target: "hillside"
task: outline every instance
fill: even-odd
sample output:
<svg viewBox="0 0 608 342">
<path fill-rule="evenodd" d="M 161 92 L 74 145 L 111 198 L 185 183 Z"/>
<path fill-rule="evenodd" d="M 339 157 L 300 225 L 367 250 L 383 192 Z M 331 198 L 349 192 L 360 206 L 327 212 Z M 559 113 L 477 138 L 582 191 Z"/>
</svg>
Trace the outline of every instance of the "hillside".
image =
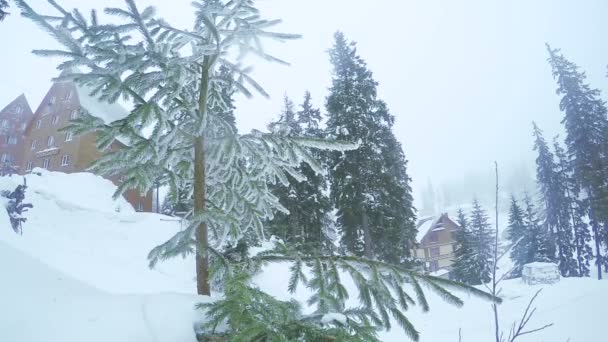
<svg viewBox="0 0 608 342">
<path fill-rule="evenodd" d="M 0 290 L 0 341 L 42 341 L 49 342 L 92 341 L 148 341 L 179 342 L 194 341 L 193 323 L 203 317 L 193 309 L 194 303 L 205 299 L 194 295 L 195 289 L 193 259 L 176 259 L 162 264 L 152 271 L 147 266 L 146 255 L 151 248 L 169 237 L 180 228 L 180 223 L 169 217 L 154 214 L 134 212 L 124 200 L 113 201 L 110 196 L 114 188 L 110 182 L 90 174 L 76 174 L 68 175 L 37 170 L 42 174 L 28 176 L 27 202 L 34 203 L 34 208 L 28 212 L 22 235 L 15 234 L 10 227 L 5 211 L 0 210 L 0 266 L 4 275 Z M 564 279 L 556 285 L 546 286 L 535 304 L 538 308 L 530 324 L 531 329 L 551 322 L 555 325 L 538 334 L 526 336 L 518 341 L 601 341 L 602 323 L 608 313 L 608 282 L 591 279 Z M 461 309 L 448 305 L 435 295 L 429 294 L 430 312 L 425 314 L 415 307 L 407 315 L 422 334 L 421 341 L 457 341 L 459 328 L 466 342 L 488 342 L 492 335 L 491 309 L 488 302 L 464 296 L 465 306 Z M 519 319 L 529 299 L 538 288 L 525 285 L 517 279 L 503 282 L 503 294 L 505 301 L 501 308 L 501 323 L 506 330 L 512 321 Z M 291 297 L 287 291 L 288 273 L 284 264 L 268 266 L 256 279 L 257 284 L 283 300 Z M 384 341 L 407 341 L 396 323 L 392 331 L 380 333 Z M 0 190 L 11 190 L 23 180 L 19 177 L 0 178 Z M 294 296 L 303 302 L 307 296 L 307 290 L 302 288 Z M 356 294 L 351 283 L 351 303 L 356 306 Z"/>
</svg>

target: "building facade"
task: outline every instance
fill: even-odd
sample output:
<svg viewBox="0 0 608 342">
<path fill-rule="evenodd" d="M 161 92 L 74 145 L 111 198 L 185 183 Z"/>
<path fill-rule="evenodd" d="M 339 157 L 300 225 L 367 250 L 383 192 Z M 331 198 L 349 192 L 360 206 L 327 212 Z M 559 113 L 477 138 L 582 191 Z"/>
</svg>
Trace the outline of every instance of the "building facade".
<svg viewBox="0 0 608 342">
<path fill-rule="evenodd" d="M 27 103 L 24 96 L 20 97 L 4 109 L 0 115 L 6 115 L 8 121 L 16 105 L 22 106 L 24 112 L 19 116 L 13 115 L 13 121 L 9 122 L 7 136 L 13 137 L 20 134 L 20 140 L 15 144 L 0 145 L 0 155 L 7 154 L 14 155 L 13 165 L 18 169 L 20 174 L 26 173 L 37 167 L 65 173 L 83 172 L 104 153 L 96 147 L 96 138 L 94 133 L 76 136 L 71 133 L 60 131 L 68 125 L 70 120 L 76 119 L 85 110 L 92 115 L 98 116 L 107 123 L 126 116 L 125 109 L 116 104 L 108 104 L 102 103 L 90 96 L 90 90 L 76 85 L 72 82 L 56 82 L 51 87 L 34 113 L 23 102 Z M 152 211 L 154 206 L 152 192 L 142 196 L 138 191 L 130 190 L 124 195 L 137 211 Z M 109 150 L 125 147 L 119 141 L 115 141 Z M 111 179 L 115 184 L 119 184 L 120 179 Z M 21 122 L 16 120 L 22 118 Z"/>
<path fill-rule="evenodd" d="M 417 245 L 413 252 L 414 257 L 423 262 L 425 272 L 432 272 L 438 275 L 449 277 L 450 272 L 454 261 L 454 252 L 456 248 L 455 234 L 461 227 L 448 217 L 448 214 L 443 213 L 438 217 L 430 217 L 419 221 L 418 226 L 418 230 Z"/>
<path fill-rule="evenodd" d="M 33 115 L 32 111 L 25 96 L 22 94 L 0 111 L 0 174 L 9 173 L 20 173 L 20 165 L 23 163 L 23 149 L 27 125 L 31 122 Z"/>
</svg>

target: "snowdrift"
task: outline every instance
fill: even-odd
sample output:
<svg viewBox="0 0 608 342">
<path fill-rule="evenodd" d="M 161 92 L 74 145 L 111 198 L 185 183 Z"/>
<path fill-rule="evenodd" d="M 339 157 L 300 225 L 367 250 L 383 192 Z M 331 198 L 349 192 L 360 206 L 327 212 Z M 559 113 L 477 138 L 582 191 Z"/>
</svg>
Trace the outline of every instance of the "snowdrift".
<svg viewBox="0 0 608 342">
<path fill-rule="evenodd" d="M 193 322 L 202 319 L 200 312 L 194 310 L 194 304 L 207 299 L 195 295 L 194 264 L 192 258 L 171 260 L 150 271 L 146 257 L 150 249 L 172 236 L 182 226 L 175 219 L 161 215 L 135 212 L 124 199 L 111 200 L 114 185 L 100 177 L 85 173 L 68 175 L 40 170 L 40 175 L 28 175 L 26 200 L 35 206 L 25 215 L 28 219 L 23 228 L 23 235 L 16 235 L 11 228 L 5 210 L 0 210 L 0 265 L 3 275 L 0 285 L 0 341 L 20 342 L 25 341 L 63 342 L 80 341 L 142 341 L 187 342 L 194 341 Z M 535 304 L 538 308 L 530 324 L 530 329 L 553 322 L 552 327 L 539 333 L 522 337 L 518 342 L 557 341 L 603 341 L 602 323 L 608 312 L 608 282 L 588 279 L 563 279 L 555 285 L 545 285 Z M 464 342 L 486 342 L 492 340 L 493 332 L 490 303 L 461 294 L 466 304 L 460 309 L 447 304 L 429 292 L 430 313 L 422 313 L 419 308 L 412 307 L 406 315 L 421 333 L 421 341 L 457 341 L 460 328 Z M 502 325 L 505 330 L 521 316 L 529 299 L 541 286 L 529 286 L 516 279 L 502 282 L 504 302 L 500 307 Z M 281 299 L 295 298 L 304 302 L 308 297 L 307 289 L 300 287 L 293 297 L 287 290 L 289 273 L 287 264 L 270 265 L 256 279 L 257 285 Z M 382 341 L 408 341 L 395 322 L 393 330 L 379 334 Z M 0 178 L 0 190 L 12 190 L 24 181 L 22 177 Z M 345 280 L 353 306 L 357 304 L 355 286 Z"/>
</svg>

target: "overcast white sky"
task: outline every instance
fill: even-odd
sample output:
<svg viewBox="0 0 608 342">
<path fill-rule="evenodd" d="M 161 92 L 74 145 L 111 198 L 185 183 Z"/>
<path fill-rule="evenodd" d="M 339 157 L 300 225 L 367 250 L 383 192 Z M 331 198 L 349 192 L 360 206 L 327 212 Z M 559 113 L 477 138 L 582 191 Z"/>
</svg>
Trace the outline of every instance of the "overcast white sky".
<svg viewBox="0 0 608 342">
<path fill-rule="evenodd" d="M 602 0 L 519 0 L 501 1 L 479 0 L 373 0 L 259 0 L 259 6 L 267 18 L 283 18 L 282 31 L 302 34 L 304 39 L 283 44 L 267 43 L 268 51 L 291 62 L 292 66 L 286 67 L 253 59 L 257 79 L 271 95 L 271 99 L 239 100 L 237 118 L 240 130 L 261 129 L 279 112 L 284 93 L 299 101 L 305 90 L 310 90 L 317 104 L 323 106 L 331 78 L 331 68 L 326 51 L 331 46 L 333 33 L 339 29 L 358 43 L 359 51 L 379 83 L 379 93 L 396 117 L 395 133 L 404 146 L 415 188 L 423 187 L 430 178 L 434 183 L 462 179 L 465 174 L 490 172 L 495 159 L 503 165 L 531 163 L 534 155 L 531 150 L 531 120 L 537 121 L 549 137 L 558 132 L 562 115 L 559 111 L 555 88 L 546 60 L 545 41 L 562 48 L 566 55 L 586 70 L 594 87 L 608 90 L 608 82 L 605 77 L 608 60 L 608 44 L 605 38 L 608 31 L 608 1 Z M 36 48 L 54 47 L 54 41 L 30 22 L 19 16 L 12 7 L 13 14 L 0 25 L 0 108 L 24 92 L 34 110 L 50 86 L 50 79 L 56 75 L 56 61 L 33 56 L 30 51 Z M 160 14 L 177 26 L 190 27 L 192 14 L 189 0 L 140 0 L 141 7 L 148 3 L 157 6 Z M 58 0 L 68 8 L 85 8 L 121 5 L 122 0 Z M 30 0 L 33 5 L 43 5 L 44 0 Z"/>
</svg>

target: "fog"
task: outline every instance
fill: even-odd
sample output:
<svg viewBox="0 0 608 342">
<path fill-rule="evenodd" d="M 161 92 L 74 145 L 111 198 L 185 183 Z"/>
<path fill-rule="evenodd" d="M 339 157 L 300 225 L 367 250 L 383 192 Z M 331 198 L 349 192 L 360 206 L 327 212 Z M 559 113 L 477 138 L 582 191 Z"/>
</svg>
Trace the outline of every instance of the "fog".
<svg viewBox="0 0 608 342">
<path fill-rule="evenodd" d="M 332 73 L 326 49 L 331 48 L 333 32 L 339 30 L 358 43 L 359 51 L 379 83 L 379 94 L 388 104 L 392 114 L 396 117 L 395 133 L 403 144 L 417 198 L 428 185 L 450 189 L 459 199 L 492 192 L 493 160 L 498 161 L 504 176 L 503 185 L 508 191 L 534 191 L 530 178 L 534 172 L 531 130 L 531 122 L 536 121 L 550 139 L 561 130 L 558 102 L 544 44 L 562 48 L 567 57 L 586 70 L 593 88 L 607 89 L 608 44 L 601 38 L 608 29 L 608 4 L 605 0 L 567 1 L 541 0 L 479 1 L 312 0 L 304 1 L 282 0 L 259 1 L 261 10 L 267 18 L 283 18 L 282 31 L 303 34 L 302 40 L 285 43 L 267 43 L 267 51 L 292 63 L 289 67 L 267 63 L 254 57 L 248 60 L 256 67 L 254 74 L 271 98 L 238 99 L 237 119 L 240 130 L 261 129 L 278 114 L 285 94 L 299 102 L 305 90 L 310 90 L 317 105 L 323 108 Z M 57 75 L 56 66 L 58 61 L 32 56 L 31 49 L 56 47 L 54 41 L 31 22 L 20 17 L 13 5 L 10 17 L 0 24 L 0 41 L 4 42 L 0 56 L 0 108 L 7 104 L 21 93 L 25 93 L 34 111 L 50 86 L 50 79 Z M 137 1 L 157 6 L 160 14 L 177 26 L 190 27 L 192 13 L 189 0 L 173 1 Z M 120 5 L 121 0 L 62 0 L 66 7 L 87 8 Z M 29 2 L 42 5 L 42 0 Z"/>
</svg>

